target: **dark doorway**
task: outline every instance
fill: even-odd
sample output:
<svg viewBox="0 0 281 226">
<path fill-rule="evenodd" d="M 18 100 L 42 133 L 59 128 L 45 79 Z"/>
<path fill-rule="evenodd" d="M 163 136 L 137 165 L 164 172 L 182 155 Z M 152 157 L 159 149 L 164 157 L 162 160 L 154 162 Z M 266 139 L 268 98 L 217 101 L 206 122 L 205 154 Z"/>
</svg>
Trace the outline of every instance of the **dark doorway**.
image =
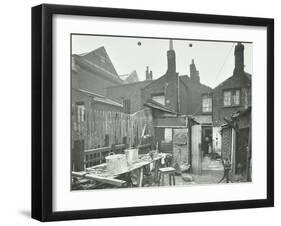
<svg viewBox="0 0 281 226">
<path fill-rule="evenodd" d="M 212 127 L 210 126 L 202 126 L 202 151 L 204 156 L 205 156 L 209 154 L 211 154 L 212 150 Z"/>
<path fill-rule="evenodd" d="M 236 146 L 236 167 L 236 173 L 239 174 L 244 174 L 246 170 L 247 152 L 248 145 L 249 139 L 249 128 L 241 128 L 243 129 L 239 129 L 237 133 Z"/>
</svg>

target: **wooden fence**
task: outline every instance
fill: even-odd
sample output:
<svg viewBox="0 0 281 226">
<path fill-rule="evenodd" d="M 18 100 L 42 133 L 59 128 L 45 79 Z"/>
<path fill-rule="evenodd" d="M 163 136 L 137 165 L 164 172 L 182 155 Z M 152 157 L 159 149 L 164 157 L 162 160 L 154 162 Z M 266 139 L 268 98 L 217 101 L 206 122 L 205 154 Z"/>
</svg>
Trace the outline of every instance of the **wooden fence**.
<svg viewBox="0 0 281 226">
<path fill-rule="evenodd" d="M 123 153 L 123 151 L 126 147 L 126 145 L 124 144 L 120 144 L 118 145 L 114 145 L 110 147 L 105 147 L 93 149 L 85 150 L 84 153 L 84 164 L 86 168 L 95 165 L 100 164 L 105 162 L 105 157 L 109 155 L 110 152 L 119 153 Z"/>
<path fill-rule="evenodd" d="M 104 161 L 104 157 L 111 151 L 117 152 L 124 149 L 127 147 L 137 147 L 141 142 L 141 138 L 144 133 L 147 134 L 154 135 L 154 130 L 153 126 L 151 110 L 147 108 L 130 115 L 122 112 L 118 112 L 92 109 L 86 109 L 75 106 L 72 110 L 72 150 L 74 147 L 74 140 L 83 140 L 85 153 L 84 154 L 85 166 L 87 167 L 101 163 Z"/>
<path fill-rule="evenodd" d="M 89 110 L 85 109 L 83 113 L 79 112 L 79 108 L 74 107 L 72 117 L 72 141 L 77 140 L 84 140 L 85 144 L 85 149 L 92 149 L 111 146 L 114 144 L 120 144 L 125 143 L 131 146 L 136 146 L 139 144 L 144 128 L 146 128 L 146 133 L 154 135 L 154 127 L 153 129 L 151 110 L 149 109 L 144 109 L 131 115 L 126 113 L 109 111 L 101 110 Z"/>
</svg>

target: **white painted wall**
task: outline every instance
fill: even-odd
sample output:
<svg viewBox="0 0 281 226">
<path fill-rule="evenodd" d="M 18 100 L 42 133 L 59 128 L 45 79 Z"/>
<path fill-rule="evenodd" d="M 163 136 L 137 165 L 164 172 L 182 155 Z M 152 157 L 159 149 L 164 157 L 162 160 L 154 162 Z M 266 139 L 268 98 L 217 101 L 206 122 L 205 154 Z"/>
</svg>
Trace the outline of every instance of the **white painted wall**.
<svg viewBox="0 0 281 226">
<path fill-rule="evenodd" d="M 1 1 L 1 33 L 0 37 L 1 79 L 0 99 L 1 107 L 0 115 L 1 121 L 1 161 L 0 166 L 1 172 L 0 201 L 1 225 L 39 225 L 39 223 L 29 218 L 30 210 L 30 189 L 31 181 L 30 177 L 31 167 L 31 138 L 30 134 L 31 130 L 30 112 L 31 106 L 31 80 L 30 76 L 31 22 L 30 7 L 43 2 L 36 0 L 23 1 L 16 0 L 12 1 Z M 208 1 L 198 0 L 194 1 L 180 0 L 167 1 L 147 0 L 137 1 L 127 0 L 49 0 L 48 3 L 98 6 L 109 7 L 132 8 L 200 13 L 225 14 L 243 16 L 272 17 L 276 18 L 275 25 L 276 32 L 275 55 L 276 62 L 280 62 L 281 46 L 281 18 L 279 1 L 274 0 L 258 1 L 230 0 L 232 1 L 216 0 Z M 53 223 L 52 225 L 112 225 L 133 226 L 142 225 L 163 225 L 224 225 L 233 226 L 241 225 L 241 221 L 245 225 L 267 225 L 271 222 L 280 222 L 281 200 L 280 196 L 281 184 L 280 174 L 281 170 L 281 164 L 276 165 L 276 208 L 270 208 L 211 212 L 180 214 L 112 219 L 73 221 Z M 275 115 L 281 115 L 281 107 L 280 103 L 281 89 L 276 89 L 275 110 Z M 281 65 L 276 63 L 275 78 L 275 84 L 281 84 Z M 277 117 L 275 123 L 276 138 L 281 138 L 281 118 Z M 275 150 L 281 150 L 281 139 L 276 139 Z M 276 160 L 281 158 L 280 151 L 276 151 Z"/>
</svg>

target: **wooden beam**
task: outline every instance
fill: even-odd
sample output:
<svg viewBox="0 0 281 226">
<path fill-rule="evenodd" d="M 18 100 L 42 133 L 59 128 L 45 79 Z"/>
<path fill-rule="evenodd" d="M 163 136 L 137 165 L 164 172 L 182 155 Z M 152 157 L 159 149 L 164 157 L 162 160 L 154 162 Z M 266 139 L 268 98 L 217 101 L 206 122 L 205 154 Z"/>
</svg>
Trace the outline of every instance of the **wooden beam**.
<svg viewBox="0 0 281 226">
<path fill-rule="evenodd" d="M 76 172 L 72 171 L 72 176 L 81 177 L 83 177 L 88 173 L 84 172 Z"/>
<path fill-rule="evenodd" d="M 99 182 L 113 185 L 119 187 L 121 187 L 127 182 L 119 179 L 111 178 L 100 177 L 95 175 L 88 174 L 84 176 L 87 180 L 88 179 L 94 180 Z"/>
<path fill-rule="evenodd" d="M 119 187 L 123 186 L 123 185 L 127 182 L 119 179 L 111 178 L 107 178 L 94 175 L 89 174 L 85 172 L 72 172 L 72 176 L 83 178 L 84 178 L 97 181 L 103 183 L 109 184 Z"/>
<path fill-rule="evenodd" d="M 85 154 L 92 154 L 100 152 L 108 152 L 106 151 L 110 152 L 111 151 L 111 147 L 103 147 L 94 149 L 85 150 Z"/>
</svg>

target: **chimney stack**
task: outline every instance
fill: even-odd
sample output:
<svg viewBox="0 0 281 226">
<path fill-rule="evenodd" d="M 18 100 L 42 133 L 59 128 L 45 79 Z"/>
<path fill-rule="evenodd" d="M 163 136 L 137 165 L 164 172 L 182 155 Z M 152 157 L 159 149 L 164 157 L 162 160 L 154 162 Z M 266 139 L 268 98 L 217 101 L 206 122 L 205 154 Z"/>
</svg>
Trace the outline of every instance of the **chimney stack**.
<svg viewBox="0 0 281 226">
<path fill-rule="evenodd" d="M 167 73 L 175 74 L 176 72 L 176 59 L 175 52 L 173 48 L 173 40 L 169 40 L 169 50 L 167 52 L 167 62 L 168 66 Z"/>
<path fill-rule="evenodd" d="M 199 71 L 197 70 L 194 62 L 194 59 L 192 59 L 192 61 L 190 65 L 190 77 L 191 81 L 195 82 L 200 83 Z"/>
<path fill-rule="evenodd" d="M 150 80 L 153 80 L 153 74 L 151 69 L 149 75 Z"/>
<path fill-rule="evenodd" d="M 145 70 L 146 80 L 149 80 L 149 68 L 150 67 L 146 66 L 146 72 Z"/>
<path fill-rule="evenodd" d="M 235 66 L 233 74 L 235 75 L 239 75 L 244 74 L 244 45 L 241 43 L 239 41 L 235 47 L 234 53 L 235 59 Z"/>
</svg>

